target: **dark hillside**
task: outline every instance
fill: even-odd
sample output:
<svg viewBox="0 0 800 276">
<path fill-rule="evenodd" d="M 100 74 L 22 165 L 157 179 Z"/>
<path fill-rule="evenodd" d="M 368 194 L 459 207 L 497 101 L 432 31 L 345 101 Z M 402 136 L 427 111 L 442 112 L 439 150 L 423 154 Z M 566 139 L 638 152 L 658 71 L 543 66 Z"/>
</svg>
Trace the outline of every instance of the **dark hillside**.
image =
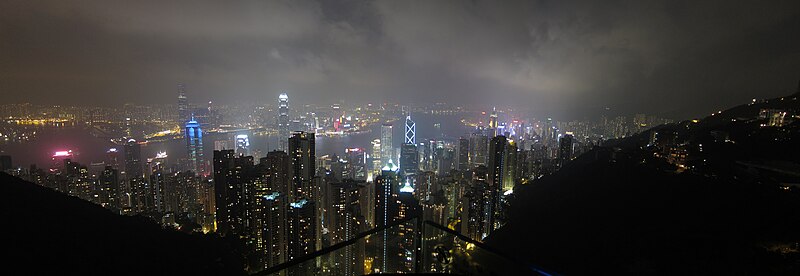
<svg viewBox="0 0 800 276">
<path fill-rule="evenodd" d="M 241 263 L 224 243 L 209 236 L 192 235 L 163 229 L 153 222 L 141 217 L 127 217 L 114 214 L 99 206 L 19 179 L 0 172 L 0 216 L 3 220 L 2 231 L 3 271 L 22 274 L 66 273 L 70 275 L 116 275 L 123 274 L 156 275 L 170 274 L 185 275 L 243 275 Z"/>
<path fill-rule="evenodd" d="M 670 145 L 661 149 L 648 144 L 648 133 L 609 143 L 610 147 L 598 147 L 567 164 L 562 170 L 526 185 L 515 187 L 509 223 L 488 238 L 488 243 L 520 258 L 564 274 L 751 275 L 800 275 L 800 149 L 800 131 L 798 122 L 777 126 L 764 126 L 757 118 L 759 108 L 777 108 L 785 110 L 797 110 L 798 102 L 794 97 L 765 103 L 741 106 L 697 122 L 685 122 L 657 127 L 655 131 L 674 134 Z M 688 156 L 679 163 L 666 157 L 678 148 Z"/>
</svg>

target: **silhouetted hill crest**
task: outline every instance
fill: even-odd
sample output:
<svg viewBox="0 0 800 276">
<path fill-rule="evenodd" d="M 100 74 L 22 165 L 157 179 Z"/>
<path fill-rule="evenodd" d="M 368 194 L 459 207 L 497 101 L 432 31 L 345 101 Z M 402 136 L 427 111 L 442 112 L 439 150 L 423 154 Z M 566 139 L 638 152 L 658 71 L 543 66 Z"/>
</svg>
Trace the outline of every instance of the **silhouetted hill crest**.
<svg viewBox="0 0 800 276">
<path fill-rule="evenodd" d="M 23 274 L 35 274 L 54 273 L 76 275 L 125 275 L 129 274 L 150 275 L 174 274 L 183 275 L 243 275 L 242 264 L 229 247 L 220 240 L 209 236 L 193 235 L 165 229 L 143 217 L 130 217 L 117 215 L 97 205 L 27 182 L 4 173 L 0 173 L 0 214 L 4 221 L 2 231 L 5 271 L 18 271 Z"/>
<path fill-rule="evenodd" d="M 743 165 L 747 162 L 762 164 L 798 164 L 800 143 L 797 123 L 782 127 L 761 127 L 758 123 L 717 119 L 725 116 L 756 115 L 761 108 L 787 107 L 796 108 L 800 102 L 785 98 L 731 109 L 697 122 L 687 121 L 655 127 L 652 131 L 675 131 L 679 139 L 699 160 L 690 160 L 698 169 L 677 174 L 675 165 L 655 156 L 647 146 L 648 132 L 609 143 L 610 147 L 597 147 L 572 161 L 559 171 L 524 186 L 515 187 L 510 222 L 486 239 L 489 244 L 537 265 L 565 274 L 728 275 L 735 274 L 776 275 L 796 275 L 800 270 L 800 256 L 797 252 L 800 236 L 800 192 L 780 189 L 770 172 Z M 726 134 L 736 141 L 722 141 L 713 136 L 715 132 Z M 702 144 L 703 151 L 698 151 L 697 144 Z"/>
</svg>

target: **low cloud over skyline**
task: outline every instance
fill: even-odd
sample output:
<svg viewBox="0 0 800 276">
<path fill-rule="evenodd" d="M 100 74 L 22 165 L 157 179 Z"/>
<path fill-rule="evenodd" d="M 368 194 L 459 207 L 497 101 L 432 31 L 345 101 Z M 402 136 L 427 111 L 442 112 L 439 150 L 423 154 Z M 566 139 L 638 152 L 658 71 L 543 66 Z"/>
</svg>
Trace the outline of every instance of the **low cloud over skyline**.
<svg viewBox="0 0 800 276">
<path fill-rule="evenodd" d="M 625 112 L 649 112 L 685 118 L 742 103 L 748 99 L 781 96 L 795 91 L 800 75 L 800 4 L 796 1 L 569 1 L 131 1 L 11 1 L 0 2 L 0 92 L 0 103 L 16 102 L 115 105 L 126 102 L 145 103 L 174 103 L 178 83 L 185 83 L 192 102 L 214 101 L 223 103 L 272 102 L 281 91 L 288 91 L 295 102 L 402 102 L 441 101 L 495 105 L 510 104 L 548 114 L 586 114 L 607 106 Z"/>
</svg>

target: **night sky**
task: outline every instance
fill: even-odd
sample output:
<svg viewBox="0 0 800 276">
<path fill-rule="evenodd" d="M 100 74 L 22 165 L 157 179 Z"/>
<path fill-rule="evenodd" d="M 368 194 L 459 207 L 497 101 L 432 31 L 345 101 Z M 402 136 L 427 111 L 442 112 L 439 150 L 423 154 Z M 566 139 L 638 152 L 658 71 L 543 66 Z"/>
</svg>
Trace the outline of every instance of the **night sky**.
<svg viewBox="0 0 800 276">
<path fill-rule="evenodd" d="M 55 1 L 3 0 L 0 6 L 0 103 L 70 104 L 115 106 L 124 103 L 175 103 L 178 83 L 185 83 L 192 102 L 214 101 L 219 103 L 274 102 L 280 90 L 289 92 L 293 101 L 321 103 L 344 101 L 367 102 L 395 101 L 403 103 L 441 101 L 497 105 L 510 104 L 556 115 L 589 116 L 593 110 L 610 107 L 621 112 L 644 112 L 683 118 L 700 115 L 758 98 L 775 97 L 795 92 L 800 78 L 800 1 L 298 1 Z"/>
</svg>

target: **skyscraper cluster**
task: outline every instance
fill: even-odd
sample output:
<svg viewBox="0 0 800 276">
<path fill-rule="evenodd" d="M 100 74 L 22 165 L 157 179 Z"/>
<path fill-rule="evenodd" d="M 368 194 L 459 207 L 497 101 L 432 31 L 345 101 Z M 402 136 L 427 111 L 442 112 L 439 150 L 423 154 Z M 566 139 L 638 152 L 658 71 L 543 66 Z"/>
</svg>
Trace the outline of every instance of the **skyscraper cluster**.
<svg viewBox="0 0 800 276">
<path fill-rule="evenodd" d="M 229 150 L 214 151 L 214 176 L 216 208 L 217 233 L 239 239 L 247 250 L 247 260 L 251 270 L 256 271 L 287 261 L 302 257 L 320 248 L 319 202 L 320 197 L 315 168 L 314 134 L 298 132 L 288 138 L 289 152 L 277 151 L 270 152 L 256 165 L 252 156 L 248 156 Z"/>
<path fill-rule="evenodd" d="M 359 234 L 372 228 L 386 226 L 410 218 L 419 217 L 422 211 L 413 183 L 418 182 L 418 155 L 401 157 L 402 162 L 408 162 L 407 173 L 395 165 L 394 149 L 386 149 L 386 161 L 378 174 L 372 179 L 367 178 L 368 152 L 360 148 L 347 148 L 343 156 L 317 156 L 314 133 L 295 132 L 287 139 L 288 151 L 272 151 L 256 163 L 254 158 L 229 150 L 214 150 L 214 177 L 217 233 L 240 241 L 250 271 L 258 271 L 284 262 L 302 258 L 319 249 L 353 239 Z M 335 271 L 337 275 L 359 275 L 369 272 L 412 272 L 415 265 L 413 253 L 418 242 L 415 238 L 415 227 L 404 225 L 390 228 L 366 242 L 357 243 L 326 258 L 319 264 L 304 263 L 290 269 L 289 274 L 308 274 L 320 269 Z M 381 145 L 391 145 L 391 131 L 381 133 Z M 412 141 L 403 145 L 416 147 Z M 382 128 L 392 130 L 389 124 Z"/>
<path fill-rule="evenodd" d="M 184 152 L 146 154 L 150 136 L 140 140 L 136 125 L 148 120 L 147 109 L 131 106 L 123 124 L 126 134 L 119 148 L 109 149 L 104 163 L 84 165 L 74 162 L 73 152 L 68 150 L 53 153 L 52 167 L 47 170 L 32 168 L 28 177 L 36 182 L 96 203 L 125 215 L 144 215 L 164 225 L 187 231 L 212 232 L 230 239 L 245 259 L 248 272 L 256 272 L 290 261 L 301 259 L 320 249 L 354 239 L 364 232 L 379 227 L 387 228 L 322 258 L 293 267 L 288 273 L 299 275 L 327 271 L 339 275 L 412 272 L 418 266 L 416 253 L 422 228 L 405 220 L 416 218 L 445 226 L 475 240 L 481 240 L 504 225 L 515 187 L 560 169 L 591 145 L 587 130 L 581 122 L 558 123 L 552 120 L 525 122 L 511 118 L 501 108 L 482 115 L 481 123 L 457 138 L 417 132 L 418 121 L 422 126 L 424 116 L 399 106 L 367 107 L 356 112 L 345 112 L 339 104 L 331 105 L 328 119 L 309 106 L 296 107 L 294 120 L 290 119 L 289 98 L 285 92 L 278 96 L 277 109 L 257 107 L 255 113 L 246 113 L 247 124 L 221 124 L 215 119 L 232 113 L 212 112 L 212 105 L 198 109 L 189 104 L 185 87 L 180 84 L 177 105 L 167 120 L 171 126 L 177 116 L 179 131 L 168 131 L 186 147 Z M 370 127 L 368 145 L 346 146 L 341 153 L 317 155 L 317 136 L 336 136 Z M 215 141 L 213 154 L 204 153 L 204 138 L 225 136 Z M 272 151 L 260 151 L 270 143 L 258 138 L 264 134 L 279 138 Z M 609 120 L 602 129 L 618 133 L 616 120 Z M 648 117 L 637 116 L 635 120 L 643 124 L 651 121 Z M 402 134 L 395 138 L 395 126 L 402 124 Z M 662 133 L 657 140 L 665 142 L 669 135 Z M 261 120 L 264 125 L 253 125 L 251 120 Z M 333 131 L 316 131 L 330 125 Z"/>
</svg>

